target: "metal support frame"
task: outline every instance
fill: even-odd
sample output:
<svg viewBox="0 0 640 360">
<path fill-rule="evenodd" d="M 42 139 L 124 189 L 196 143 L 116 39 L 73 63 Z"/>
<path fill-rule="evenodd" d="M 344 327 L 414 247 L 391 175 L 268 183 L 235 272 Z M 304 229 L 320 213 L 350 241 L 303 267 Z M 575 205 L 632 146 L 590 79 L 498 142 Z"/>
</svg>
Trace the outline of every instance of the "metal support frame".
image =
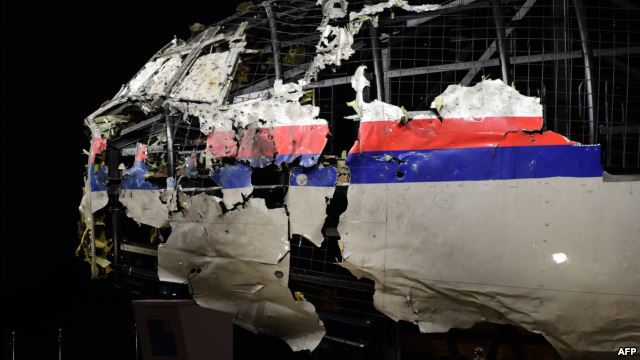
<svg viewBox="0 0 640 360">
<path fill-rule="evenodd" d="M 390 51 L 389 47 L 386 47 L 381 50 L 382 63 L 384 82 L 384 101 L 391 104 L 391 91 L 390 78 L 387 73 L 390 67 Z"/>
<path fill-rule="evenodd" d="M 527 13 L 536 2 L 538 0 L 527 0 L 519 9 L 510 21 L 513 22 L 521 20 Z M 498 45 L 495 39 L 480 57 L 477 61 L 482 61 L 489 60 L 493 55 L 497 49 Z M 469 71 L 465 76 L 460 83 L 461 85 L 466 86 L 470 83 L 480 70 L 481 68 L 477 67 L 469 70 Z M 512 25 L 511 27 L 507 27 L 504 31 L 505 36 L 507 37 L 513 32 L 514 28 Z"/>
<path fill-rule="evenodd" d="M 134 323 L 134 330 L 135 348 L 135 360 L 138 360 L 139 358 L 139 353 L 138 332 L 137 323 Z"/>
<path fill-rule="evenodd" d="M 631 2 L 627 0 L 612 0 L 613 3 L 624 9 L 636 9 L 634 10 L 640 9 L 640 8 L 638 5 Z"/>
<path fill-rule="evenodd" d="M 316 88 L 321 88 L 337 86 L 337 85 L 350 84 L 352 76 L 343 76 L 345 77 L 332 78 L 309 83 L 302 88 L 305 90 Z"/>
<path fill-rule="evenodd" d="M 62 360 L 62 330 L 60 327 L 58 330 L 58 360 Z"/>
<path fill-rule="evenodd" d="M 500 1 L 498 0 L 492 0 L 491 2 L 493 15 L 495 26 L 496 34 L 496 38 L 498 42 L 498 47 L 500 59 L 502 74 L 503 81 L 506 85 L 510 83 L 509 78 L 509 58 L 507 53 L 505 37 L 506 37 L 503 20 L 503 16 Z"/>
<path fill-rule="evenodd" d="M 11 339 L 10 343 L 11 351 L 11 360 L 15 360 L 16 359 L 15 354 L 15 344 L 16 346 L 15 337 L 15 331 L 11 331 Z"/>
<path fill-rule="evenodd" d="M 446 10 L 454 10 L 452 11 L 465 10 L 456 8 L 462 8 L 479 0 L 453 0 L 443 5 L 437 10 L 430 13 L 437 13 L 433 15 L 422 16 L 414 19 L 410 19 L 406 21 L 406 27 L 415 27 L 421 24 L 435 19 L 444 14 L 449 13 L 450 12 Z"/>
<path fill-rule="evenodd" d="M 133 132 L 144 128 L 148 126 L 150 126 L 159 121 L 162 120 L 162 115 L 157 115 L 145 120 L 141 121 L 138 123 L 122 130 L 120 133 L 121 137 L 128 134 Z"/>
<path fill-rule="evenodd" d="M 624 134 L 640 134 L 640 125 L 601 125 L 599 128 L 599 132 L 601 135 Z"/>
<path fill-rule="evenodd" d="M 121 180 L 119 167 L 120 159 L 120 149 L 112 145 L 108 146 L 108 189 L 109 205 L 108 209 L 111 216 L 111 226 L 114 256 L 113 266 L 119 265 L 119 260 L 120 230 L 121 215 L 123 208 L 119 201 L 120 187 Z M 92 266 L 95 261 L 95 252 L 92 259 Z M 95 251 L 92 245 L 92 251 Z"/>
<path fill-rule="evenodd" d="M 170 115 L 165 115 L 166 132 L 167 144 L 167 174 L 169 178 L 175 178 L 175 157 L 173 139 L 173 121 Z"/>
<path fill-rule="evenodd" d="M 259 81 L 250 86 L 241 89 L 230 95 L 234 97 L 233 103 L 260 97 L 263 95 L 258 93 L 273 87 L 274 80 L 270 78 Z M 285 80 L 294 78 L 308 70 L 312 62 L 308 62 L 297 66 L 284 72 L 283 76 Z M 359 41 L 352 44 L 352 49 L 356 51 L 362 48 L 366 45 L 363 41 Z M 315 86 L 316 82 L 312 82 L 309 86 L 309 88 L 320 87 L 327 87 L 323 85 Z"/>
<path fill-rule="evenodd" d="M 90 269 L 91 277 L 92 279 L 97 277 L 96 257 L 95 255 L 96 251 L 95 232 L 95 218 L 92 209 L 92 205 L 91 186 L 90 181 L 91 175 L 94 171 L 94 165 L 89 157 L 87 167 L 86 187 L 85 190 L 87 192 L 88 196 L 89 219 L 90 237 L 90 252 L 91 250 Z M 90 151 L 93 151 L 93 142 L 90 142 Z"/>
<path fill-rule="evenodd" d="M 580 33 L 582 51 L 584 63 L 585 79 L 587 102 L 587 108 L 589 131 L 589 143 L 594 144 L 596 140 L 595 128 L 596 128 L 594 113 L 593 91 L 591 67 L 591 52 L 588 41 L 586 29 L 586 19 L 584 7 L 582 0 L 573 0 L 574 8 L 578 24 L 578 28 Z"/>
<path fill-rule="evenodd" d="M 377 32 L 377 28 L 369 21 L 369 30 L 371 41 L 371 48 L 373 61 L 374 65 L 374 69 L 376 84 L 377 98 L 379 101 L 383 101 L 385 92 L 389 90 L 384 88 L 384 84 L 383 81 L 384 75 L 382 67 L 380 51 L 380 46 Z"/>
<path fill-rule="evenodd" d="M 271 37 L 271 41 L 273 57 L 273 61 L 275 70 L 275 75 L 276 79 L 282 79 L 282 70 L 280 58 L 280 52 L 279 43 L 277 35 L 277 30 L 274 15 L 272 11 L 270 3 L 266 1 L 262 3 L 262 4 L 265 9 L 269 22 Z"/>
<path fill-rule="evenodd" d="M 500 59 L 490 59 L 486 60 L 481 60 L 420 67 L 405 69 L 388 70 L 384 72 L 384 76 L 385 80 L 392 78 L 444 72 L 451 71 L 467 70 L 468 69 L 473 70 L 485 67 L 491 67 L 500 65 Z M 510 64 L 522 64 L 570 59 L 574 59 L 582 57 L 582 51 L 571 51 L 569 52 L 539 54 L 533 55 L 511 56 L 509 60 Z M 621 48 L 593 49 L 592 52 L 594 57 L 615 56 L 622 54 L 640 54 L 640 46 L 635 47 Z M 344 76 L 310 83 L 303 88 L 306 89 L 330 87 L 343 84 L 348 84 L 351 80 L 351 76 Z"/>
<path fill-rule="evenodd" d="M 490 59 L 486 60 L 480 60 L 474 61 L 419 67 L 408 69 L 401 69 L 391 70 L 385 73 L 385 75 L 392 78 L 450 71 L 496 66 L 500 65 L 500 59 Z M 568 51 L 570 52 L 551 53 L 531 55 L 515 56 L 511 56 L 509 60 L 511 64 L 520 64 L 579 58 L 583 56 L 582 51 Z M 632 54 L 640 54 L 640 45 L 627 48 L 618 48 L 596 49 L 592 50 L 593 56 L 614 56 L 627 53 Z"/>
</svg>

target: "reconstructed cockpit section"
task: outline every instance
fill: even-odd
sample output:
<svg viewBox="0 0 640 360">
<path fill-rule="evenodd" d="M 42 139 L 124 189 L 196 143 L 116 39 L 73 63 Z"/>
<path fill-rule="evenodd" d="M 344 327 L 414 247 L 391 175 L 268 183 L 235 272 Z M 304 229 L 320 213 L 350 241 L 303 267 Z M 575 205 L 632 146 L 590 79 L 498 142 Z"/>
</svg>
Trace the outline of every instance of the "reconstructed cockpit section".
<svg viewBox="0 0 640 360">
<path fill-rule="evenodd" d="M 401 0 L 374 3 L 322 0 L 244 4 L 237 14 L 211 27 L 196 26 L 189 41 L 175 39 L 164 47 L 109 101 L 84 120 L 91 133 L 85 190 L 80 208 L 82 216 L 80 247 L 96 278 L 115 270 L 115 276 L 127 278 L 139 296 L 159 296 L 148 290 L 150 282 L 166 297 L 192 297 L 201 306 L 233 314 L 237 324 L 251 331 L 279 336 L 296 350 L 315 350 L 327 332 L 323 323 L 342 307 L 329 291 L 318 297 L 299 283 L 350 288 L 372 284 L 374 308 L 391 319 L 416 323 L 422 332 L 443 332 L 484 322 L 514 325 L 543 336 L 565 357 L 604 352 L 640 337 L 640 269 L 633 264 L 640 254 L 640 182 L 637 178 L 611 176 L 602 171 L 600 145 L 583 145 L 547 128 L 546 110 L 539 97 L 523 95 L 515 83 L 483 77 L 473 86 L 467 86 L 482 64 L 452 69 L 468 71 L 462 81 L 454 81 L 434 97 L 423 96 L 421 106 L 392 102 L 392 79 L 446 70 L 424 67 L 390 69 L 399 20 L 410 31 L 447 14 L 489 5 L 473 1 L 447 1 L 435 4 L 416 4 Z M 308 265 L 300 265 L 302 241 L 325 256 L 321 262 L 311 254 Z M 513 17 L 520 21 L 536 1 L 521 1 Z M 499 39 L 506 35 L 504 24 L 496 25 Z M 370 95 L 371 79 L 375 79 L 375 96 Z M 584 313 L 598 314 L 585 322 Z"/>
</svg>

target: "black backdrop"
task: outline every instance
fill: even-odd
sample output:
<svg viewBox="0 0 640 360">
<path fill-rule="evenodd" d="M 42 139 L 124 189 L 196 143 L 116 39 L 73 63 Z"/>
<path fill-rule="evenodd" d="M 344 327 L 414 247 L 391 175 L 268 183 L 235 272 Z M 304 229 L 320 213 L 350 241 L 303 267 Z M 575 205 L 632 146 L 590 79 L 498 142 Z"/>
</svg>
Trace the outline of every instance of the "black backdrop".
<svg viewBox="0 0 640 360">
<path fill-rule="evenodd" d="M 186 38 L 189 34 L 188 25 L 195 22 L 210 24 L 232 13 L 239 1 L 184 2 L 128 1 L 46 2 L 38 3 L 23 1 L 2 2 L 2 130 L 2 177 L 2 250 L 1 342 L 3 359 L 8 357 L 9 331 L 16 330 L 17 359 L 55 359 L 57 355 L 57 328 L 63 328 L 64 359 L 133 359 L 132 315 L 127 297 L 115 291 L 110 281 L 90 281 L 88 265 L 73 255 L 77 242 L 76 227 L 85 158 L 81 151 L 89 145 L 83 132 L 83 119 L 108 99 L 160 48 L 175 36 Z"/>
</svg>

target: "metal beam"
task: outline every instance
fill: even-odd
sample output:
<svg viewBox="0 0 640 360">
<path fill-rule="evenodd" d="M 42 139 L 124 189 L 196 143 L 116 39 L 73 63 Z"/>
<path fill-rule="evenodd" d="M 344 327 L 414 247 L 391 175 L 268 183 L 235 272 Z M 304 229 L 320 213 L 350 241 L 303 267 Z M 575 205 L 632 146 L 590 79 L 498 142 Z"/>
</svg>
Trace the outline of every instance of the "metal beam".
<svg viewBox="0 0 640 360">
<path fill-rule="evenodd" d="M 502 73 L 503 82 L 506 84 L 510 84 L 509 77 L 509 60 L 508 55 L 506 47 L 506 40 L 505 42 L 506 34 L 504 28 L 502 11 L 500 1 L 498 0 L 492 0 L 492 10 L 494 21 L 496 33 L 496 37 L 498 44 L 499 55 Z"/>
<path fill-rule="evenodd" d="M 627 64 L 615 58 L 603 57 L 604 60 L 612 64 L 617 68 L 622 68 L 627 67 Z M 637 81 L 640 81 L 640 71 L 632 68 L 628 68 L 628 74 L 632 77 Z"/>
<path fill-rule="evenodd" d="M 158 253 L 157 246 L 146 246 L 141 244 L 133 245 L 125 243 L 124 243 L 119 247 L 123 251 L 130 252 L 145 255 L 157 257 Z"/>
<path fill-rule="evenodd" d="M 175 159 L 173 137 L 173 121 L 171 116 L 166 115 L 166 127 L 167 149 L 167 156 L 168 154 L 167 163 L 167 172 L 168 178 L 175 178 Z"/>
<path fill-rule="evenodd" d="M 382 63 L 384 80 L 384 90 L 385 88 L 384 97 L 384 101 L 391 104 L 391 90 L 390 79 L 387 73 L 390 67 L 390 51 L 389 47 L 386 47 L 381 50 Z"/>
<path fill-rule="evenodd" d="M 287 41 L 280 41 L 280 47 L 288 47 L 294 45 L 313 45 L 317 44 L 321 34 L 314 34 L 307 36 Z M 267 54 L 272 52 L 272 47 L 273 46 L 269 45 L 262 48 L 259 52 L 262 54 Z"/>
<path fill-rule="evenodd" d="M 263 25 L 268 22 L 268 19 L 258 19 L 254 16 L 247 16 L 251 11 L 255 10 L 255 7 L 252 7 L 236 13 L 214 24 L 214 26 L 222 26 L 226 27 L 227 24 L 230 24 L 237 20 L 241 20 L 245 22 L 252 21 L 247 24 L 247 29 L 259 27 Z M 314 1 L 304 2 L 304 5 L 296 6 L 284 11 L 279 12 L 280 15 L 285 16 L 289 15 L 293 13 L 298 12 L 305 10 L 309 10 L 316 7 L 317 5 Z M 275 2 L 275 0 L 269 0 L 265 2 L 270 4 Z"/>
<path fill-rule="evenodd" d="M 113 263 L 116 267 L 119 263 L 119 245 L 121 241 L 121 214 L 123 210 L 123 207 L 119 200 L 121 179 L 118 167 L 120 163 L 120 149 L 109 144 L 107 156 L 108 170 L 108 192 L 109 203 L 108 210 L 111 216 L 111 234 L 113 243 L 114 259 Z M 92 243 L 92 270 L 94 266 L 95 252 L 94 243 Z"/>
<path fill-rule="evenodd" d="M 511 23 L 521 20 L 527 13 L 535 3 L 537 0 L 527 0 L 519 9 L 510 20 Z M 498 43 L 494 40 L 490 45 L 480 57 L 477 61 L 482 61 L 490 59 L 498 48 Z M 479 66 L 478 68 L 472 68 L 465 76 L 460 83 L 461 85 L 466 86 L 470 83 L 480 70 Z M 510 26 L 505 29 L 504 32 L 505 37 L 507 37 L 514 31 L 514 26 Z"/>
<path fill-rule="evenodd" d="M 443 5 L 433 14 L 435 12 L 429 12 L 430 15 L 406 20 L 406 27 L 414 27 L 437 18 L 445 14 L 452 12 L 461 11 L 467 9 L 457 9 L 473 3 L 479 0 L 453 0 L 448 3 Z"/>
<path fill-rule="evenodd" d="M 333 86 L 345 84 L 349 84 L 351 81 L 352 76 L 344 76 L 346 77 L 335 78 L 318 81 L 310 83 L 305 86 L 304 87 L 305 90 L 315 88 L 331 87 Z"/>
<path fill-rule="evenodd" d="M 578 24 L 578 28 L 580 33 L 582 51 L 583 55 L 587 102 L 587 108 L 589 131 L 589 143 L 593 145 L 596 141 L 596 136 L 595 131 L 596 127 L 595 120 L 594 111 L 593 90 L 592 81 L 591 62 L 590 47 L 588 43 L 586 28 L 586 19 L 584 5 L 582 0 L 573 0 L 574 8 Z"/>
<path fill-rule="evenodd" d="M 128 147 L 122 148 L 121 152 L 121 156 L 135 156 L 137 153 L 137 146 L 132 146 Z M 147 154 L 160 153 L 165 151 L 165 147 L 162 145 L 153 145 L 147 147 Z"/>
<path fill-rule="evenodd" d="M 280 55 L 280 49 L 277 34 L 277 30 L 274 15 L 272 11 L 270 3 L 266 1 L 262 3 L 262 4 L 265 9 L 268 18 L 270 29 L 271 37 L 271 41 L 273 56 L 273 60 L 275 72 L 276 79 L 282 79 L 282 71 Z"/>
<path fill-rule="evenodd" d="M 640 7 L 636 4 L 634 4 L 630 2 L 627 0 L 611 0 L 613 3 L 624 9 L 633 9 L 637 10 L 640 9 Z"/>
<path fill-rule="evenodd" d="M 241 89 L 232 94 L 232 96 L 236 97 L 244 95 L 249 94 L 272 87 L 275 81 L 275 78 L 269 78 L 259 81 L 252 85 Z M 284 76 L 283 80 L 291 79 L 301 74 L 305 73 L 309 67 L 311 63 L 305 63 L 297 66 L 284 72 Z"/>
<path fill-rule="evenodd" d="M 600 126 L 599 131 L 600 135 L 628 134 L 640 134 L 640 125 L 610 125 L 608 126 Z"/>
<path fill-rule="evenodd" d="M 500 66 L 500 59 L 482 60 L 436 65 L 406 69 L 387 70 L 384 74 L 385 78 L 393 78 L 451 71 L 455 71 L 486 67 Z M 573 51 L 569 52 L 531 55 L 517 56 L 513 56 L 509 58 L 510 64 L 522 64 L 569 59 L 573 59 L 582 57 L 582 51 Z M 634 47 L 598 49 L 592 49 L 593 57 L 608 56 L 613 56 L 631 54 L 640 54 L 640 46 L 634 46 Z M 346 77 L 333 78 L 310 83 L 303 88 L 305 89 L 328 87 L 350 83 L 352 76 L 344 76 Z"/>
<path fill-rule="evenodd" d="M 409 69 L 400 69 L 387 71 L 386 75 L 391 78 L 400 77 L 459 70 L 496 66 L 500 65 L 499 59 L 490 59 L 488 60 L 480 60 L 468 62 L 454 63 L 413 68 Z M 570 51 L 572 52 L 555 53 L 519 56 L 513 56 L 509 59 L 511 64 L 520 64 L 559 60 L 579 58 L 583 56 L 582 51 Z M 592 50 L 594 57 L 603 56 L 613 56 L 625 54 L 640 54 L 640 45 L 635 47 L 596 49 Z"/>
<path fill-rule="evenodd" d="M 273 78 L 269 78 L 260 81 L 250 86 L 248 86 L 237 91 L 231 95 L 235 98 L 241 97 L 239 98 L 250 99 L 260 97 L 260 94 L 256 94 L 255 96 L 243 96 L 246 95 L 251 95 L 255 93 L 260 92 L 273 86 L 274 80 Z M 292 79 L 303 73 L 307 71 L 312 62 L 301 64 L 284 72 L 284 80 Z M 364 47 L 366 43 L 359 41 L 352 45 L 352 49 L 356 51 Z M 311 86 L 307 88 L 320 87 L 325 87 L 323 86 Z M 234 99 L 234 103 L 239 102 Z"/>
<path fill-rule="evenodd" d="M 121 136 L 128 134 L 135 131 L 152 124 L 161 120 L 162 120 L 162 116 L 161 114 L 152 117 L 146 120 L 140 121 L 140 122 L 136 124 L 121 130 L 120 135 Z"/>
<path fill-rule="evenodd" d="M 384 74 L 383 76 L 382 64 L 380 58 L 380 45 L 378 39 L 377 29 L 369 21 L 369 29 L 371 41 L 371 48 L 374 66 L 374 71 L 376 83 L 377 98 L 379 101 L 383 101 L 384 92 L 389 90 L 384 89 L 383 80 Z"/>
</svg>

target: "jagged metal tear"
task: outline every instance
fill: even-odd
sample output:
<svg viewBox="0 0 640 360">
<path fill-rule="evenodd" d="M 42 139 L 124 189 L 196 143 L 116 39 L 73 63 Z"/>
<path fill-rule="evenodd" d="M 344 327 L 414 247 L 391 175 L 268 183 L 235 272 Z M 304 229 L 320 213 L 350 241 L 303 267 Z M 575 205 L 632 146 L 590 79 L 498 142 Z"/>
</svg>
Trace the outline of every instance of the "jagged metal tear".
<svg viewBox="0 0 640 360">
<path fill-rule="evenodd" d="M 422 331 L 445 331 L 452 327 L 468 327 L 481 320 L 515 324 L 542 334 L 564 355 L 571 356 L 584 352 L 607 351 L 639 337 L 640 271 L 637 266 L 640 204 L 638 181 L 603 182 L 592 162 L 598 147 L 579 149 L 583 156 L 560 176 L 545 177 L 545 164 L 528 163 L 511 174 L 484 172 L 482 167 L 454 166 L 458 160 L 491 165 L 503 158 L 480 153 L 483 163 L 454 151 L 445 156 L 415 151 L 416 144 L 455 143 L 459 149 L 474 143 L 497 153 L 504 146 L 538 141 L 559 146 L 578 146 L 554 133 L 528 134 L 521 130 L 540 130 L 534 126 L 514 126 L 505 116 L 537 117 L 539 104 L 496 82 L 484 82 L 477 88 L 450 88 L 433 104 L 445 119 L 443 123 L 427 112 L 403 124 L 404 111 L 396 106 L 380 102 L 364 103 L 360 92 L 368 85 L 360 68 L 352 80 L 356 95 L 355 107 L 361 119 L 361 134 L 350 155 L 351 183 L 348 192 L 349 205 L 339 224 L 345 267 L 356 275 L 371 278 L 376 282 L 375 307 L 392 318 L 416 322 Z M 328 169 L 314 174 L 317 155 L 303 164 L 310 169 L 293 171 L 287 201 L 290 217 L 281 209 L 267 209 L 262 199 L 250 198 L 220 199 L 205 195 L 188 196 L 172 190 L 124 190 L 120 197 L 132 218 L 156 227 L 170 225 L 174 229 L 170 238 L 159 250 L 159 275 L 162 280 L 189 284 L 199 305 L 234 313 L 239 324 L 254 331 L 274 334 L 286 340 L 294 350 L 315 348 L 325 333 L 311 303 L 295 300 L 287 287 L 289 266 L 287 222 L 292 230 L 319 244 L 323 240 L 320 230 L 335 181 Z M 303 84 L 276 84 L 270 100 L 222 106 L 239 53 L 245 49 L 242 34 L 237 32 L 231 53 L 198 58 L 191 72 L 184 73 L 187 85 L 175 87 L 165 105 L 174 110 L 199 117 L 205 134 L 232 130 L 230 138 L 237 146 L 224 149 L 223 156 L 238 155 L 240 138 L 233 127 L 259 131 L 258 120 L 267 118 L 269 128 L 278 125 L 313 125 L 311 135 L 326 138 L 315 108 L 297 104 Z M 413 7 L 402 1 L 392 0 L 351 13 L 348 27 L 324 27 L 319 52 L 306 78 L 313 78 L 320 68 L 350 58 L 352 39 L 363 23 L 393 5 L 411 11 L 431 11 L 435 6 Z M 153 61 L 127 91 L 152 93 L 168 81 L 177 60 Z M 476 109 L 496 108 L 488 103 L 496 100 L 504 106 L 520 100 L 529 105 L 506 106 L 505 113 L 490 115 L 460 110 L 466 105 L 477 101 Z M 381 129 L 392 138 L 380 138 L 396 150 L 370 155 L 371 138 Z M 471 168 L 483 179 L 445 181 L 447 175 L 464 173 Z M 376 177 L 394 175 L 393 181 L 366 182 L 368 164 L 377 167 Z M 292 119 L 303 114 L 307 123 L 281 122 L 281 114 Z M 145 73 L 162 74 L 163 78 L 153 82 Z M 232 210 L 224 213 L 219 204 L 227 202 Z M 205 74 L 209 84 L 200 83 L 198 72 Z M 517 123 L 533 125 L 537 120 L 521 119 Z M 557 159 L 549 155 L 539 158 L 553 163 Z M 338 43 L 327 40 L 338 33 Z M 508 178 L 514 174 L 535 178 Z M 223 64 L 223 57 L 236 59 Z M 597 314 L 587 320 L 583 314 Z"/>
<path fill-rule="evenodd" d="M 374 306 L 392 319 L 415 322 L 425 332 L 445 332 L 452 328 L 467 328 L 484 321 L 517 325 L 534 332 L 542 333 L 565 358 L 576 358 L 588 353 L 612 354 L 623 343 L 632 343 L 640 338 L 640 267 L 635 265 L 640 254 L 640 181 L 603 182 L 598 146 L 582 146 L 552 132 L 528 133 L 522 130 L 539 130 L 542 126 L 542 109 L 537 99 L 523 96 L 498 80 L 482 82 L 470 88 L 451 85 L 434 103 L 443 117 L 442 122 L 433 115 L 421 115 L 406 123 L 397 118 L 398 110 L 362 101 L 360 95 L 367 82 L 359 70 L 352 81 L 361 118 L 360 135 L 347 160 L 351 173 L 347 210 L 341 217 L 339 225 L 345 267 L 358 277 L 366 277 L 375 281 Z"/>
<path fill-rule="evenodd" d="M 251 198 L 240 208 L 224 213 L 219 205 L 219 199 L 203 194 L 192 196 L 181 194 L 179 202 L 183 211 L 172 214 L 171 222 L 172 232 L 167 242 L 158 248 L 159 279 L 167 282 L 188 283 L 198 305 L 234 314 L 236 323 L 252 331 L 275 335 L 285 340 L 294 351 L 315 349 L 326 332 L 311 303 L 294 299 L 288 287 L 289 261 L 289 250 L 287 216 L 284 209 L 267 209 L 264 199 Z"/>
</svg>

